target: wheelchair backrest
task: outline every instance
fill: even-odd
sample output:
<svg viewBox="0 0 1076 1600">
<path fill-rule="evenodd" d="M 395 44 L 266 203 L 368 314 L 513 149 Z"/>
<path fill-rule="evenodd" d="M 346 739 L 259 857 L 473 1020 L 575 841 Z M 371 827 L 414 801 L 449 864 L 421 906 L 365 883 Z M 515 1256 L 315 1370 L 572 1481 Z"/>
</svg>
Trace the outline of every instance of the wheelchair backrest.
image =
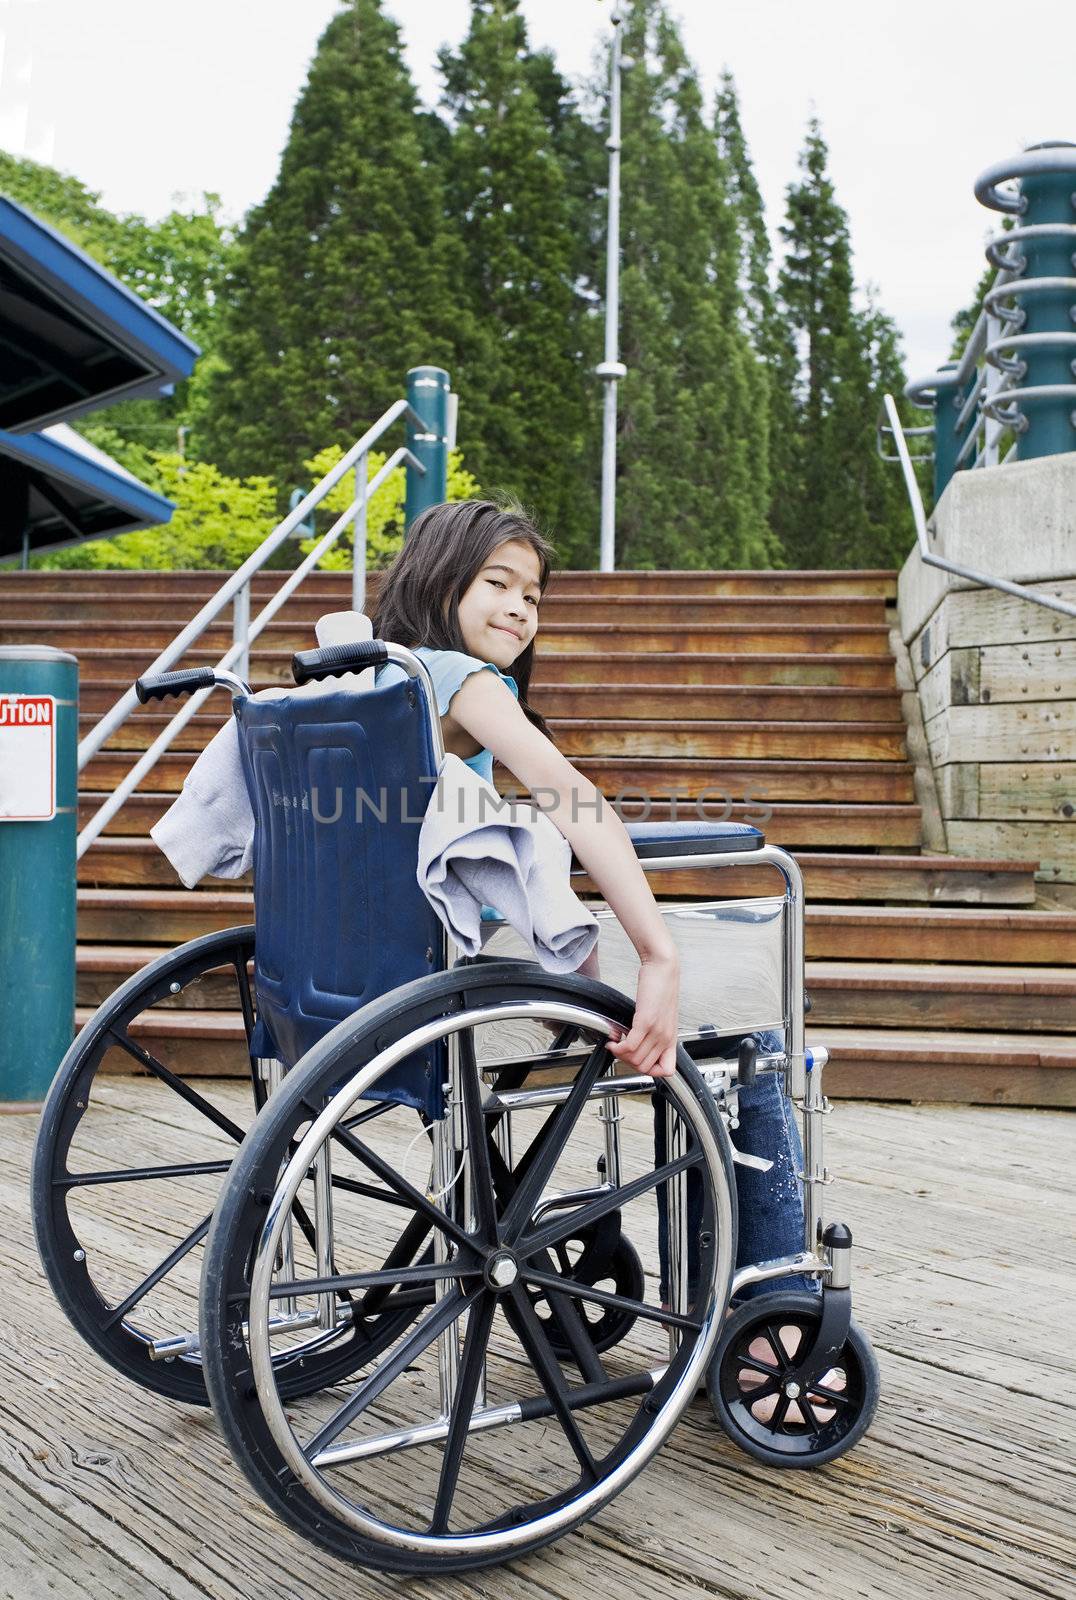
<svg viewBox="0 0 1076 1600">
<path fill-rule="evenodd" d="M 255 976 L 258 1022 L 251 1053 L 281 1060 L 289 1068 L 339 1022 L 370 1001 L 408 981 L 440 969 L 444 961 L 443 929 L 416 881 L 418 832 L 437 774 L 427 704 L 415 679 L 357 693 L 330 692 L 308 697 L 287 694 L 237 700 L 235 707 L 244 773 L 254 815 Z M 392 1097 L 439 1115 L 439 1064 L 431 1055 L 401 1063 L 386 1086 Z"/>
</svg>

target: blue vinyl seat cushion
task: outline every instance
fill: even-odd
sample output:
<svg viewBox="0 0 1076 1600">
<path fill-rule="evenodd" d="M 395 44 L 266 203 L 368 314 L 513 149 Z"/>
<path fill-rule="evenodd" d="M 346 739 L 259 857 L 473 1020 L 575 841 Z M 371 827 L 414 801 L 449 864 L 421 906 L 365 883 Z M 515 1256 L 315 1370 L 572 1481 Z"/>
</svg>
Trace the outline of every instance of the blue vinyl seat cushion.
<svg viewBox="0 0 1076 1600">
<path fill-rule="evenodd" d="M 690 820 L 626 823 L 627 830 L 640 859 L 668 856 L 748 851 L 762 848 L 765 844 L 765 836 L 761 830 L 747 823 L 690 819 Z"/>
</svg>

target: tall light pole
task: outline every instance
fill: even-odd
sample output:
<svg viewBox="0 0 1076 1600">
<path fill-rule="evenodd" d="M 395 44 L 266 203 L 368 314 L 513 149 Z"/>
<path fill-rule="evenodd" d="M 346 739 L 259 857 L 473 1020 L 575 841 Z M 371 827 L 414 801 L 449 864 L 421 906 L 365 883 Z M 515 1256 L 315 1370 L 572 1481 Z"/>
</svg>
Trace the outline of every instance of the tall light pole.
<svg viewBox="0 0 1076 1600">
<path fill-rule="evenodd" d="M 622 17 L 615 7 L 611 19 L 613 30 L 610 69 L 610 129 L 607 144 L 609 156 L 605 331 L 604 358 L 595 371 L 605 384 L 604 400 L 601 503 L 600 571 L 615 570 L 615 526 L 617 418 L 617 382 L 626 376 L 626 368 L 619 359 L 618 339 L 619 325 L 621 89 L 621 31 Z"/>
</svg>

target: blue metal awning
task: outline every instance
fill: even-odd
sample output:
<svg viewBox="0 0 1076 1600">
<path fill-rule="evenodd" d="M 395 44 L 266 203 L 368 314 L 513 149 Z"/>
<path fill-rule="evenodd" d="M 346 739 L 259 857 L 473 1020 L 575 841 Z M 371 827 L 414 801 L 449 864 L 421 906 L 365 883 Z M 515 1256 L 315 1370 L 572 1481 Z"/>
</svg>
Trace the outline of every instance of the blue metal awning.
<svg viewBox="0 0 1076 1600">
<path fill-rule="evenodd" d="M 80 249 L 22 207 L 0 195 L 0 429 L 23 433 L 87 412 L 99 406 L 135 396 L 158 396 L 163 388 L 188 377 L 200 352 L 197 346 Z"/>
<path fill-rule="evenodd" d="M 0 431 L 0 559 L 21 553 L 26 539 L 29 551 L 62 546 L 169 522 L 174 503 L 147 488 L 115 461 L 62 423 L 32 436 Z"/>
</svg>

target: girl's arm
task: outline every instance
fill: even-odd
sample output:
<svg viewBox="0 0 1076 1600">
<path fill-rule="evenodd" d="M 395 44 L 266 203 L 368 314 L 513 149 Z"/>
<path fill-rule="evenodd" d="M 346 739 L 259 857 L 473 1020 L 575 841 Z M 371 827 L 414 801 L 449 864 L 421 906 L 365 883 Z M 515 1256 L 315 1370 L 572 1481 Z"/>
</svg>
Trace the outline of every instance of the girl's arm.
<svg viewBox="0 0 1076 1600">
<path fill-rule="evenodd" d="M 461 727 L 515 775 L 558 828 L 613 910 L 641 959 L 633 1027 L 621 1040 L 610 1045 L 611 1053 L 640 1071 L 666 1077 L 675 1070 L 679 990 L 679 957 L 621 820 L 596 787 L 559 752 L 554 744 L 527 719 L 507 687 L 490 672 L 469 675 L 454 696 L 443 723 L 447 734 Z"/>
</svg>

